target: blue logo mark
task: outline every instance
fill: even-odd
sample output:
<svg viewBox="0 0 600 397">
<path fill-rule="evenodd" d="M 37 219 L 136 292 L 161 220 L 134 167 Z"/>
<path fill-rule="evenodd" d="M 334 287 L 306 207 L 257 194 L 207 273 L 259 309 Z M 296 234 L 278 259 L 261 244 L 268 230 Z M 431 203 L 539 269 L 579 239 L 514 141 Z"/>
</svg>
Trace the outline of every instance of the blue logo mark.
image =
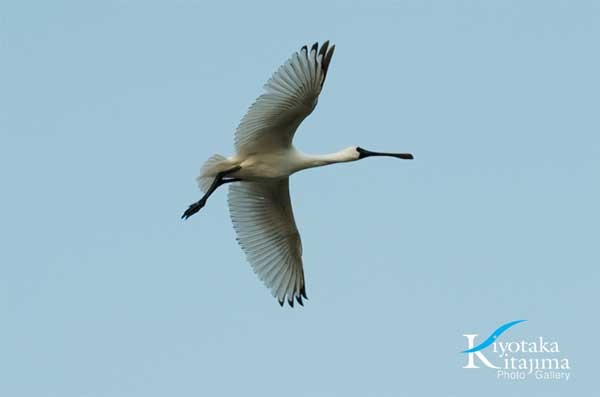
<svg viewBox="0 0 600 397">
<path fill-rule="evenodd" d="M 473 353 L 481 350 L 487 347 L 491 344 L 495 342 L 498 337 L 507 330 L 515 325 L 527 320 L 517 320 L 505 324 L 501 326 L 492 333 L 487 339 L 477 346 L 467 350 L 465 350 L 461 353 Z"/>
</svg>

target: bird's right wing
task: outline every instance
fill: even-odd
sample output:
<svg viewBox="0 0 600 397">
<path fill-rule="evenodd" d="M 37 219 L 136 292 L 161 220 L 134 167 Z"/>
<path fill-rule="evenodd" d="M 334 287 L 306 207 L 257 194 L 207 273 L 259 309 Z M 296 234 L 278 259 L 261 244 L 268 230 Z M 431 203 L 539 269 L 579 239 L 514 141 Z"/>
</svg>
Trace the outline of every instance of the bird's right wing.
<svg viewBox="0 0 600 397">
<path fill-rule="evenodd" d="M 238 241 L 255 272 L 281 304 L 286 300 L 292 307 L 295 298 L 302 305 L 302 297 L 306 298 L 302 260 L 302 247 L 299 233 L 295 223 L 289 193 L 289 178 L 284 179 L 260 181 L 241 181 L 230 185 L 228 199 L 231 217 Z"/>
<path fill-rule="evenodd" d="M 321 91 L 335 47 L 334 45 L 329 48 L 328 40 L 319 49 L 317 42 L 309 50 L 305 45 L 300 51 L 293 54 L 288 61 L 277 70 L 264 86 L 266 92 L 257 98 L 241 121 L 235 133 L 235 147 L 238 154 L 262 153 L 290 147 L 295 132 L 299 125 L 314 109 Z"/>
</svg>

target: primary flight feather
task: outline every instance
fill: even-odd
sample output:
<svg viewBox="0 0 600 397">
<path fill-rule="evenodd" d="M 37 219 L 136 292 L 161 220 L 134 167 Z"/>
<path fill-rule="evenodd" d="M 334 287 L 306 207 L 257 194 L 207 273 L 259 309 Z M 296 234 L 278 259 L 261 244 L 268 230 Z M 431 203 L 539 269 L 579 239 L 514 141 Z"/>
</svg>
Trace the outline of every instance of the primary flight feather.
<svg viewBox="0 0 600 397">
<path fill-rule="evenodd" d="M 209 196 L 221 185 L 230 183 L 228 201 L 231 217 L 238 241 L 254 271 L 271 291 L 281 305 L 286 301 L 292 306 L 295 299 L 301 306 L 306 295 L 304 273 L 302 263 L 302 244 L 295 222 L 289 194 L 289 175 L 301 170 L 336 163 L 353 161 L 372 156 L 389 156 L 404 159 L 413 159 L 410 153 L 387 153 L 373 152 L 354 146 L 332 154 L 320 155 L 311 155 L 300 152 L 291 143 L 299 125 L 314 110 L 324 83 L 335 48 L 326 41 L 320 48 L 316 42 L 309 50 L 305 45 L 291 56 L 273 75 L 264 86 L 265 92 L 257 98 L 241 121 L 235 133 L 235 155 L 228 158 L 215 154 L 205 162 L 197 179 L 204 196 L 198 201 L 189 206 L 181 218 L 187 219 L 204 207 Z"/>
</svg>

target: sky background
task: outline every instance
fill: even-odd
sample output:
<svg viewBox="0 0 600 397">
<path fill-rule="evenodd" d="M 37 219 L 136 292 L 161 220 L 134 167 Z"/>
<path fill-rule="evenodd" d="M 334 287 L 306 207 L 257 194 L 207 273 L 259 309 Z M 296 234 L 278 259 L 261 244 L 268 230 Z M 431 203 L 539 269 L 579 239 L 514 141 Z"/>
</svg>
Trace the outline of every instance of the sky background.
<svg viewBox="0 0 600 397">
<path fill-rule="evenodd" d="M 527 1 L 268 2 L 134 1 L 72 2 L 13 1 L 0 4 L 0 177 L 3 185 L 0 210 L 0 396 L 337 396 L 588 396 L 597 389 L 599 272 L 600 133 L 600 3 L 592 1 Z M 374 150 L 415 153 L 414 162 L 378 158 L 306 171 L 291 177 L 292 202 L 303 241 L 308 300 L 304 308 L 281 308 L 251 270 L 235 240 L 226 205 L 226 189 L 218 190 L 201 213 L 183 223 L 178 217 L 200 195 L 195 182 L 200 166 L 212 153 L 232 154 L 234 129 L 272 72 L 302 45 L 330 39 L 337 48 L 317 110 L 301 125 L 294 144 L 306 153 L 327 153 L 355 145 Z M 559 342 L 562 356 L 571 359 L 570 381 L 499 381 L 492 369 L 465 370 L 465 332 L 486 336 L 502 323 L 528 319 L 505 334 L 510 340 L 542 336 Z"/>
</svg>

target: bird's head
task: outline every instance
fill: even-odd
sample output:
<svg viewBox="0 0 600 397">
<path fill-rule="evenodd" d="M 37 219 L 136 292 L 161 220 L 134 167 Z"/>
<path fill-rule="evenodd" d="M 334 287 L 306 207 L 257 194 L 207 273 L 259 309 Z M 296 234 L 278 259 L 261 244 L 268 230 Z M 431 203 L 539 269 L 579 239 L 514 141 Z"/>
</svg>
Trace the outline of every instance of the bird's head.
<svg viewBox="0 0 600 397">
<path fill-rule="evenodd" d="M 411 160 L 415 157 L 410 153 L 393 153 L 375 152 L 364 149 L 360 147 L 354 147 L 354 154 L 356 157 L 356 161 L 367 157 L 380 156 L 393 157 L 401 159 Z"/>
</svg>

